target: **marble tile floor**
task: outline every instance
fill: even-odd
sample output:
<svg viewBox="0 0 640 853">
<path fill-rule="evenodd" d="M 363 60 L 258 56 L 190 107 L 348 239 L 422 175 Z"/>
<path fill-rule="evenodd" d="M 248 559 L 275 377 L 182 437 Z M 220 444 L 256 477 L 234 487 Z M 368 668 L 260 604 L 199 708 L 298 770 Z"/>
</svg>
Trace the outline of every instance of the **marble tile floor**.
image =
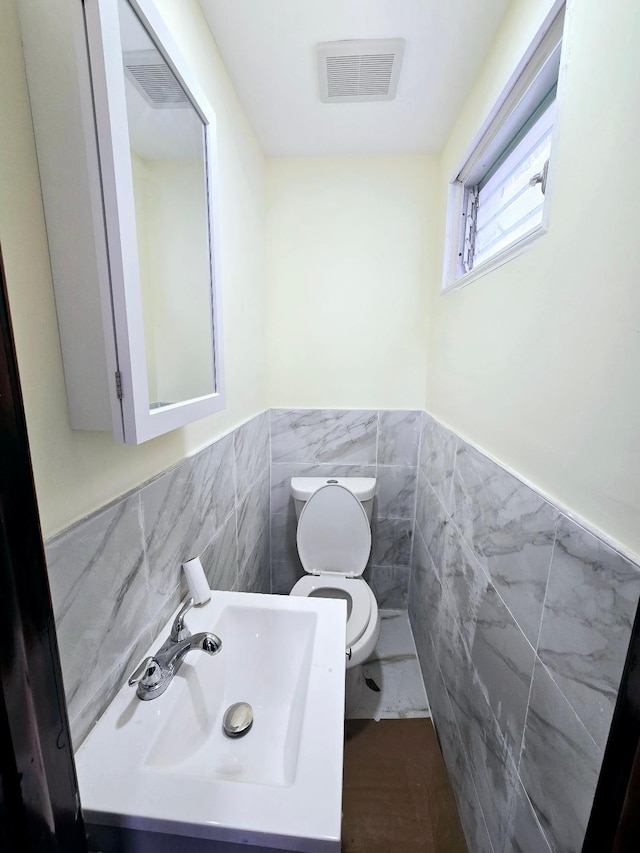
<svg viewBox="0 0 640 853">
<path fill-rule="evenodd" d="M 421 672 L 418 662 L 414 640 L 406 611 L 381 610 L 381 628 L 379 641 L 371 659 L 363 665 L 363 673 L 371 686 L 363 688 L 359 701 L 349 715 L 349 719 L 387 719 L 431 717 Z M 375 691 L 374 684 L 379 687 L 379 691 Z"/>
</svg>

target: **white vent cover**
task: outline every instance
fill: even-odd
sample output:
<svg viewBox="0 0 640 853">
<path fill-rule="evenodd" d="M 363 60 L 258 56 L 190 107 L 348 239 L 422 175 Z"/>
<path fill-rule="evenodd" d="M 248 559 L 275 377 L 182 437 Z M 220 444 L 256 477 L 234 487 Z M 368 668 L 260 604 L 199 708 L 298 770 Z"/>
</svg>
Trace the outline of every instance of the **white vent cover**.
<svg viewBox="0 0 640 853">
<path fill-rule="evenodd" d="M 328 42 L 317 46 L 319 72 L 320 98 L 325 103 L 380 101 L 392 100 L 396 94 L 399 76 L 405 45 L 405 39 L 389 39 L 385 40 L 361 40 Z"/>
<path fill-rule="evenodd" d="M 131 51 L 124 52 L 123 56 L 125 72 L 128 78 L 149 104 L 154 108 L 181 108 L 191 106 L 191 102 L 179 82 L 158 51 L 154 49 Z"/>
</svg>

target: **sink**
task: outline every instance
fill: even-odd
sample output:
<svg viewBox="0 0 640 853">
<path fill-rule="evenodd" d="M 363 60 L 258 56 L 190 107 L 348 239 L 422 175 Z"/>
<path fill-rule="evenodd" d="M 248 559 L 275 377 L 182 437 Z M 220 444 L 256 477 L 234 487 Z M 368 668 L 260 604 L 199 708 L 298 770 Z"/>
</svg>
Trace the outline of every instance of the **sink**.
<svg viewBox="0 0 640 853">
<path fill-rule="evenodd" d="M 272 849 L 335 853 L 340 850 L 344 695 L 346 606 L 344 601 L 213 591 L 210 602 L 189 612 L 185 621 L 192 632 L 213 631 L 222 639 L 222 650 L 212 657 L 195 651 L 188 654 L 165 694 L 148 702 L 139 701 L 133 689 L 125 684 L 75 756 L 85 822 L 94 825 L 229 842 Z M 236 702 L 247 702 L 253 707 L 254 723 L 246 735 L 232 739 L 223 733 L 222 720 L 226 710 Z M 151 655 L 170 632 L 171 618 L 149 650 Z"/>
<path fill-rule="evenodd" d="M 158 732 L 144 761 L 145 767 L 160 768 L 198 779 L 217 779 L 285 786 L 293 784 L 297 767 L 301 728 L 305 708 L 317 613 L 231 605 L 223 610 L 216 625 L 218 635 L 225 638 L 216 667 L 197 659 L 193 652 L 186 660 L 170 688 L 181 692 L 173 698 L 180 703 L 180 713 L 169 716 Z M 222 731 L 222 718 L 229 705 L 246 700 L 254 709 L 254 723 L 250 736 L 231 741 Z"/>
</svg>

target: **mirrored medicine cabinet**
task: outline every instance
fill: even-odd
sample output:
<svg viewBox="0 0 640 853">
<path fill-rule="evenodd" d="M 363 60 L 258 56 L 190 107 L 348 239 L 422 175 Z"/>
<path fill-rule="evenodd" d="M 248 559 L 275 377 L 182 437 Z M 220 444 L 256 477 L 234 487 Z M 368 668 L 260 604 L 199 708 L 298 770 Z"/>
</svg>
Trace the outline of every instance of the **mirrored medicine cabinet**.
<svg viewBox="0 0 640 853">
<path fill-rule="evenodd" d="M 110 429 L 118 441 L 136 445 L 224 408 L 221 319 L 217 243 L 215 116 L 189 67 L 181 55 L 152 0 L 63 0 L 50 5 L 21 0 L 20 13 L 54 284 L 71 426 L 76 429 Z"/>
</svg>

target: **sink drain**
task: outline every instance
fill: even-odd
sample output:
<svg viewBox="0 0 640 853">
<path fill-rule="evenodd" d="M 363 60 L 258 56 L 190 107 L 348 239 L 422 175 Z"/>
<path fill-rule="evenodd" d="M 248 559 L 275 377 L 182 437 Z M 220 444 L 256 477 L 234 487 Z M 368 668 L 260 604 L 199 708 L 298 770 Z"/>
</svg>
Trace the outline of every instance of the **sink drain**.
<svg viewBox="0 0 640 853">
<path fill-rule="evenodd" d="M 247 734 L 253 723 L 253 709 L 247 702 L 239 702 L 231 705 L 225 712 L 223 719 L 223 731 L 228 737 L 237 738 Z"/>
</svg>

